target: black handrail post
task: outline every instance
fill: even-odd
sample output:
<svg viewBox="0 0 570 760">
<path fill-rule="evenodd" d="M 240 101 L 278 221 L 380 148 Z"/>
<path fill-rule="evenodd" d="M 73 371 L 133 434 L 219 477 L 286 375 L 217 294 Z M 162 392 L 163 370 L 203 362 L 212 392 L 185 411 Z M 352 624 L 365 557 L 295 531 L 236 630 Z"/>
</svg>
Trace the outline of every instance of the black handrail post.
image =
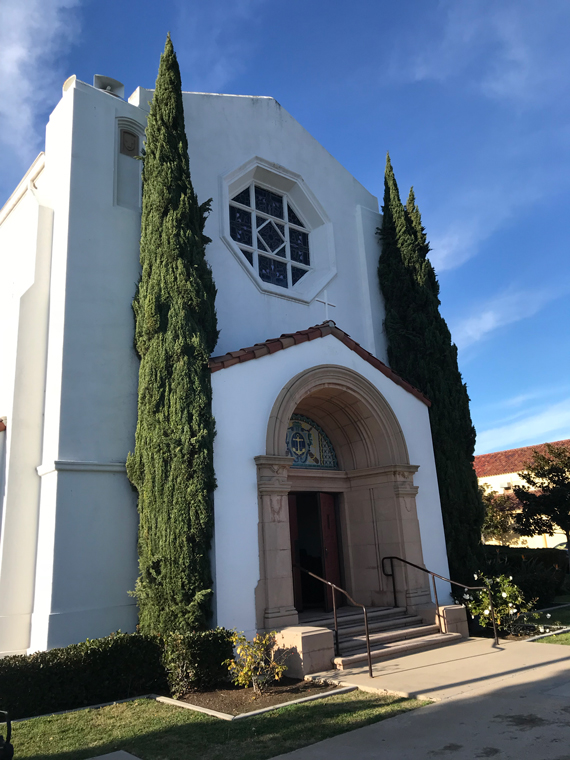
<svg viewBox="0 0 570 760">
<path fill-rule="evenodd" d="M 438 608 L 438 616 L 439 614 L 439 607 L 437 599 L 437 591 L 435 579 L 438 578 L 444 581 L 467 590 L 487 590 L 489 594 L 490 609 L 493 625 L 495 646 L 498 646 L 498 634 L 494 607 L 491 595 L 491 591 L 489 585 L 479 586 L 471 586 L 452 580 L 448 578 L 402 558 L 394 555 L 382 558 L 382 570 L 383 574 L 389 577 L 389 573 L 386 572 L 384 563 L 386 559 L 390 559 L 392 570 L 392 578 L 394 584 L 393 569 L 393 560 L 397 560 L 403 563 L 413 567 L 431 576 L 434 584 L 434 594 Z"/>
<path fill-rule="evenodd" d="M 436 612 L 440 633 L 442 632 L 441 618 L 437 592 L 436 579 L 432 574 L 432 579 L 434 591 L 434 598 L 436 606 Z"/>
<path fill-rule="evenodd" d="M 394 605 L 395 609 L 398 606 L 397 603 L 396 585 L 394 568 L 393 559 L 394 558 L 390 557 L 391 569 L 392 583 L 393 589 Z"/>
<path fill-rule="evenodd" d="M 332 591 L 333 609 L 334 617 L 335 639 L 335 656 L 339 657 L 340 655 L 339 639 L 338 626 L 337 614 L 336 601 L 336 589 L 333 585 L 331 589 Z"/>
<path fill-rule="evenodd" d="M 497 628 L 495 614 L 494 606 L 492 598 L 490 585 L 488 585 L 487 588 L 489 596 L 490 608 L 492 619 L 494 634 L 495 646 L 499 645 Z"/>
<path fill-rule="evenodd" d="M 366 643 L 370 678 L 373 678 L 369 633 L 367 613 L 366 607 L 358 603 L 343 589 L 313 573 L 301 567 L 296 565 L 301 571 L 329 586 L 333 591 L 333 606 L 335 630 L 335 648 L 336 656 L 340 656 L 340 651 L 339 644 L 335 592 L 338 590 L 347 597 L 354 606 L 359 606 L 363 609 L 365 625 Z"/>
<path fill-rule="evenodd" d="M 368 664 L 369 674 L 370 678 L 373 678 L 372 663 L 371 652 L 370 648 L 369 631 L 368 622 L 367 611 L 365 606 L 363 606 L 366 639 L 367 651 Z"/>
</svg>

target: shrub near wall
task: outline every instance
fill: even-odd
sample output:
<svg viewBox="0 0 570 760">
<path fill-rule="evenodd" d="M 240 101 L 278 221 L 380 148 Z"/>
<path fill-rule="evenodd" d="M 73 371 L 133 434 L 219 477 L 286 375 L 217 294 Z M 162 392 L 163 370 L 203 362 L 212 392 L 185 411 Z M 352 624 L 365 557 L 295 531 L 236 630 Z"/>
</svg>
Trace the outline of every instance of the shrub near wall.
<svg viewBox="0 0 570 760">
<path fill-rule="evenodd" d="M 566 575 L 565 569 L 567 561 L 566 551 L 552 548 L 541 548 L 531 549 L 524 547 L 509 547 L 489 545 L 485 545 L 483 549 L 485 561 L 485 572 L 489 575 L 511 574 L 515 583 L 519 586 L 527 602 L 536 599 L 535 608 L 546 607 L 552 603 L 557 594 L 561 593 L 564 586 Z"/>
<path fill-rule="evenodd" d="M 91 640 L 67 647 L 28 655 L 9 656 L 0 660 L 0 709 L 8 710 L 12 719 L 28 717 L 118 700 L 150 693 L 169 693 L 169 681 L 173 691 L 178 682 L 184 682 L 186 689 L 203 687 L 224 672 L 220 663 L 231 657 L 230 633 L 221 629 L 209 631 L 170 636 L 165 639 L 157 636 L 117 633 L 104 638 Z"/>
</svg>

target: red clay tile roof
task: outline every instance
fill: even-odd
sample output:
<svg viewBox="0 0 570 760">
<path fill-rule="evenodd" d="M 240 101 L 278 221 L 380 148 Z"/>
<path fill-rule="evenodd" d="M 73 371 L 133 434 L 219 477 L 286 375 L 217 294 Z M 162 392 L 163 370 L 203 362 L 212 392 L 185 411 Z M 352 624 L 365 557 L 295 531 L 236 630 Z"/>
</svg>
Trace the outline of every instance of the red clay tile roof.
<svg viewBox="0 0 570 760">
<path fill-rule="evenodd" d="M 546 443 L 508 450 L 482 455 L 474 456 L 474 466 L 478 478 L 504 474 L 508 474 L 523 471 L 527 462 L 531 461 L 534 450 L 538 450 L 541 453 L 546 452 Z M 570 447 L 570 439 L 554 442 L 550 445 Z"/>
<path fill-rule="evenodd" d="M 391 380 L 413 395 L 425 404 L 431 406 L 430 400 L 418 390 L 404 380 L 386 365 L 352 339 L 349 335 L 337 327 L 333 320 L 329 320 L 319 325 L 293 333 L 286 333 L 277 338 L 268 340 L 250 347 L 231 352 L 224 355 L 211 358 L 209 364 L 212 373 L 234 365 L 265 356 L 301 343 L 306 342 L 332 334 L 349 348 Z"/>
</svg>

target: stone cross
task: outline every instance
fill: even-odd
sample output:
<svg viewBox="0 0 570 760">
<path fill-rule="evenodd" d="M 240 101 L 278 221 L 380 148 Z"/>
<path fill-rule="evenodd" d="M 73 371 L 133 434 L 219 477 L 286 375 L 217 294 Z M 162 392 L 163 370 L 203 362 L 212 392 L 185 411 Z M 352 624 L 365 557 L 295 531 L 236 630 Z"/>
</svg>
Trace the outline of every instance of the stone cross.
<svg viewBox="0 0 570 760">
<path fill-rule="evenodd" d="M 329 306 L 335 308 L 336 308 L 336 305 L 328 301 L 327 289 L 322 290 L 324 298 L 322 299 L 315 299 L 316 301 L 324 304 L 325 308 L 325 321 L 329 319 Z"/>
</svg>

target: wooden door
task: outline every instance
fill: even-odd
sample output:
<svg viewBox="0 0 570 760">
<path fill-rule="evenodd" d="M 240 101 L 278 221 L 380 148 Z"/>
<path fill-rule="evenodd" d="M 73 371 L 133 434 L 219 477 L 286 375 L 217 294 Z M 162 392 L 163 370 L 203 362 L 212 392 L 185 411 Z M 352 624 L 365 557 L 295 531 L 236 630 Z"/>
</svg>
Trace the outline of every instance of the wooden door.
<svg viewBox="0 0 570 760">
<path fill-rule="evenodd" d="M 289 494 L 288 499 L 291 548 L 293 586 L 294 596 L 294 605 L 298 612 L 302 611 L 303 607 L 302 600 L 302 585 L 300 565 L 299 538 L 299 534 L 297 508 L 297 499 L 295 495 Z"/>
<path fill-rule="evenodd" d="M 341 577 L 337 527 L 334 495 L 326 493 L 320 493 L 319 498 L 322 541 L 322 554 L 324 575 L 325 579 L 339 586 L 341 585 Z M 330 611 L 332 607 L 332 589 L 327 586 L 325 597 L 325 611 Z M 344 597 L 336 591 L 336 601 L 338 606 L 344 603 Z"/>
</svg>

